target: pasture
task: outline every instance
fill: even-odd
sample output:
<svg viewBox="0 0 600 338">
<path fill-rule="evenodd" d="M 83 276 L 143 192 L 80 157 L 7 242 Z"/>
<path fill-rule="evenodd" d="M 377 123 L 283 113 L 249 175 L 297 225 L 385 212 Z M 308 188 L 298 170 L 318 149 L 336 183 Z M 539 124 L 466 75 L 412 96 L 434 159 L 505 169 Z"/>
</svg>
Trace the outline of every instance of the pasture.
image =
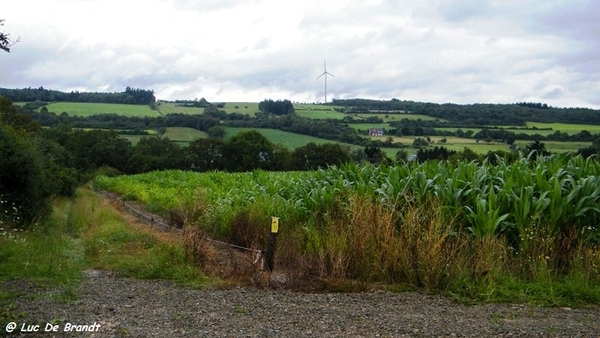
<svg viewBox="0 0 600 338">
<path fill-rule="evenodd" d="M 147 105 L 118 104 L 100 103 L 89 103 L 67 102 L 58 102 L 49 104 L 45 107 L 49 110 L 47 111 L 54 112 L 57 116 L 65 112 L 70 116 L 88 116 L 98 114 L 114 114 L 127 116 L 150 117 L 156 117 L 161 116 L 157 111 L 153 110 Z"/>
<path fill-rule="evenodd" d="M 189 115 L 196 115 L 204 113 L 204 108 L 194 107 L 186 107 L 180 106 L 173 102 L 164 102 L 160 101 L 157 103 L 157 107 L 161 114 L 164 115 L 177 113 Z"/>
<path fill-rule="evenodd" d="M 319 119 L 342 119 L 347 116 L 346 114 L 333 110 L 337 107 L 311 104 L 295 104 L 294 106 L 295 112 L 298 116 L 306 118 Z"/>
<path fill-rule="evenodd" d="M 515 126 L 506 126 L 501 128 L 494 128 L 494 126 L 489 127 L 490 130 L 504 130 L 519 134 L 533 135 L 538 134 L 544 136 L 553 134 L 557 131 L 571 135 L 576 134 L 584 130 L 586 130 L 593 134 L 600 133 L 600 125 L 571 124 L 559 123 L 526 122 L 527 128 L 539 128 L 537 129 L 523 129 L 523 127 Z M 479 132 L 482 128 L 471 128 L 450 127 L 446 128 L 435 128 L 436 130 L 454 132 L 459 129 L 465 132 L 469 130 L 473 131 L 475 133 Z"/>
<path fill-rule="evenodd" d="M 348 126 L 353 128 L 358 131 L 367 131 L 370 129 L 383 129 L 388 130 L 392 128 L 386 123 L 350 123 L 352 124 L 348 124 Z"/>
<path fill-rule="evenodd" d="M 273 143 L 276 144 L 280 144 L 289 149 L 294 149 L 305 145 L 311 142 L 318 144 L 329 143 L 338 143 L 342 145 L 347 146 L 353 149 L 360 148 L 359 146 L 337 142 L 307 135 L 296 134 L 275 129 L 259 128 L 258 129 L 252 128 L 240 128 L 226 127 L 225 139 L 228 139 L 241 132 L 255 130 L 259 132 Z"/>
<path fill-rule="evenodd" d="M 226 102 L 224 107 L 219 109 L 226 111 L 224 112 L 229 113 L 238 113 L 247 115 L 251 116 L 255 116 L 255 113 L 259 111 L 257 102 Z"/>
<path fill-rule="evenodd" d="M 192 128 L 180 127 L 167 127 L 165 133 L 162 137 L 167 137 L 171 141 L 183 146 L 187 146 L 190 142 L 200 138 L 208 138 L 208 134 L 205 132 L 197 130 Z M 129 140 L 134 146 L 138 143 L 141 138 L 146 137 L 151 137 L 154 135 L 133 135 L 121 134 L 120 137 Z M 156 134 L 156 131 L 152 130 L 153 131 L 148 131 L 152 134 Z"/>
<path fill-rule="evenodd" d="M 369 113 L 370 114 L 362 113 L 350 113 L 346 115 L 356 118 L 354 119 L 365 119 L 371 117 L 379 117 L 385 122 L 397 121 L 401 121 L 402 119 L 415 120 L 433 121 L 434 120 L 445 121 L 440 119 L 433 117 L 425 115 L 415 114 L 405 113 L 407 114 L 399 113 L 394 114 L 390 113 L 386 114 L 387 113 L 377 113 L 373 114 Z"/>
<path fill-rule="evenodd" d="M 181 127 L 168 127 L 162 137 L 168 137 L 170 140 L 180 142 L 188 142 L 188 143 L 200 138 L 208 138 L 208 134 L 206 132 L 191 128 Z"/>
<path fill-rule="evenodd" d="M 527 126 L 530 128 L 536 127 L 537 128 L 552 128 L 552 134 L 557 130 L 568 134 L 574 134 L 578 133 L 583 130 L 586 130 L 593 134 L 596 133 L 600 133 L 600 125 L 573 124 L 557 123 L 549 123 L 531 122 L 527 122 Z"/>
</svg>

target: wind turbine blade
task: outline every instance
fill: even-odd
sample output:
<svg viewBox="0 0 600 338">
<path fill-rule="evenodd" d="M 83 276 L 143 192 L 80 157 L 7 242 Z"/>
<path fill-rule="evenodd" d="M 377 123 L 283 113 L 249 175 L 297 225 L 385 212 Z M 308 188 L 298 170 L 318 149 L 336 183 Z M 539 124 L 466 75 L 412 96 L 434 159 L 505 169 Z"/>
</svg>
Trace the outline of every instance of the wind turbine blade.
<svg viewBox="0 0 600 338">
<path fill-rule="evenodd" d="M 328 74 L 326 73 L 328 72 L 325 72 L 323 73 L 319 76 L 316 78 L 318 79 L 324 75 Z"/>
</svg>

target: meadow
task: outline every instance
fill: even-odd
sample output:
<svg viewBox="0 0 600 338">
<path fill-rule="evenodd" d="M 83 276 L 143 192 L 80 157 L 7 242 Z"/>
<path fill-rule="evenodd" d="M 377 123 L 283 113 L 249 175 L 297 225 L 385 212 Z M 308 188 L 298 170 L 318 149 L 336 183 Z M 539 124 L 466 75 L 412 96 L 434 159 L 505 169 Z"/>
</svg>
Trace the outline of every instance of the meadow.
<svg viewBox="0 0 600 338">
<path fill-rule="evenodd" d="M 158 101 L 157 107 L 163 115 L 174 113 L 191 114 L 201 114 L 204 112 L 204 108 L 198 107 L 184 107 L 174 102 L 170 102 Z M 237 113 L 255 116 L 255 113 L 259 111 L 257 102 L 227 102 L 223 108 L 218 108 L 228 113 Z"/>
<path fill-rule="evenodd" d="M 591 133 L 600 133 L 600 125 L 571 124 L 561 123 L 526 122 L 526 128 L 539 128 L 537 129 L 523 129 L 523 127 L 515 126 L 503 126 L 501 130 L 505 130 L 518 134 L 524 134 L 531 135 L 538 134 L 544 136 L 553 134 L 557 131 L 571 135 L 579 133 L 583 130 L 587 130 Z M 434 128 L 439 131 L 443 131 L 456 132 L 456 130 L 460 129 L 465 132 L 470 130 L 476 133 L 482 130 L 479 128 L 464 128 L 450 127 L 448 128 Z M 494 128 L 494 126 L 490 126 L 490 130 L 499 130 L 501 129 Z"/>
<path fill-rule="evenodd" d="M 228 139 L 241 132 L 255 130 L 259 132 L 273 143 L 276 144 L 280 144 L 289 149 L 293 149 L 304 146 L 311 142 L 318 144 L 329 143 L 333 141 L 311 136 L 282 131 L 281 130 L 264 128 L 243 128 L 225 127 L 226 132 L 224 138 Z M 352 149 L 360 148 L 359 146 L 343 143 L 339 144 L 350 147 Z"/>
<path fill-rule="evenodd" d="M 168 171 L 110 178 L 102 176 L 94 181 L 97 188 L 112 191 L 146 204 L 154 211 L 166 213 L 175 211 L 184 214 L 188 227 L 210 233 L 214 237 L 247 247 L 265 248 L 271 216 L 280 217 L 282 223 L 279 241 L 277 266 L 303 276 L 318 276 L 325 279 L 379 282 L 445 292 L 475 299 L 526 301 L 534 299 L 556 305 L 566 300 L 600 302 L 600 206 L 600 164 L 593 159 L 552 157 L 531 162 L 525 158 L 512 164 L 440 163 L 409 164 L 395 167 L 349 165 L 311 172 L 194 173 L 178 171 Z"/>
<path fill-rule="evenodd" d="M 207 133 L 193 128 L 181 127 L 167 127 L 163 137 L 166 137 L 173 141 L 184 142 L 188 142 L 188 143 L 200 138 L 207 138 L 209 137 Z"/>
<path fill-rule="evenodd" d="M 491 151 L 510 151 L 509 145 L 501 142 L 486 142 L 473 139 L 456 137 L 430 136 L 429 139 L 431 140 L 430 147 L 442 146 L 450 150 L 459 151 L 463 151 L 466 147 L 478 154 L 485 154 Z M 590 142 L 572 142 L 550 141 L 543 141 L 547 150 L 554 153 L 577 152 L 578 149 L 588 147 Z M 393 143 L 401 143 L 407 148 L 402 148 L 410 154 L 415 154 L 419 150 L 411 146 L 416 136 L 405 136 L 401 137 L 395 136 L 383 136 L 369 136 L 369 138 L 374 140 L 385 141 L 390 137 L 392 137 Z M 528 141 L 515 141 L 515 145 L 520 149 L 524 149 L 532 142 Z M 394 153 L 400 149 L 397 148 L 389 148 L 390 152 Z M 446 143 L 440 143 L 440 139 L 446 139 Z M 420 138 L 427 138 L 427 136 L 423 136 Z"/>
<path fill-rule="evenodd" d="M 59 115 L 65 111 L 70 116 L 88 116 L 96 114 L 108 114 L 112 113 L 120 115 L 130 116 L 151 117 L 157 117 L 161 115 L 157 111 L 153 110 L 147 105 L 118 104 L 98 103 L 88 103 L 66 102 L 57 102 L 55 103 L 51 103 L 46 106 L 47 110 Z"/>
<path fill-rule="evenodd" d="M 162 137 L 167 137 L 172 141 L 181 145 L 184 146 L 197 139 L 202 138 L 207 138 L 209 137 L 207 133 L 193 128 L 181 127 L 167 127 L 165 132 Z M 155 130 L 148 130 L 150 135 L 135 135 L 121 134 L 120 136 L 130 141 L 132 145 L 136 145 L 142 137 L 150 137 L 157 134 Z"/>
<path fill-rule="evenodd" d="M 569 134 L 574 134 L 578 133 L 583 130 L 587 130 L 591 133 L 600 133 L 600 125 L 571 124 L 559 123 L 551 123 L 531 122 L 527 122 L 527 127 L 532 128 L 537 128 L 541 129 L 552 128 L 552 132 L 559 131 Z"/>
</svg>

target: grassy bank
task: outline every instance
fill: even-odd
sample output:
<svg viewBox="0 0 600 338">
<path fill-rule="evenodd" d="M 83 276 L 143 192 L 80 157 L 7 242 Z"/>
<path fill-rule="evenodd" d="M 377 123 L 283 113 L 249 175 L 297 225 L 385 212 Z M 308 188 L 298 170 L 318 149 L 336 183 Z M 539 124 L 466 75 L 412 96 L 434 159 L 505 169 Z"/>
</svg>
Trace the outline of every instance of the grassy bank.
<svg viewBox="0 0 600 338">
<path fill-rule="evenodd" d="M 142 226 L 133 226 L 105 199 L 87 188 L 81 188 L 74 199 L 62 199 L 54 202 L 52 215 L 42 223 L 32 225 L 27 231 L 15 231 L 5 227 L 0 230 L 0 283 L 13 281 L 28 282 L 43 288 L 55 288 L 59 290 L 57 296 L 67 301 L 77 298 L 77 287 L 85 269 L 105 269 L 115 271 L 120 275 L 146 279 L 165 279 L 196 287 L 211 283 L 196 267 L 187 262 L 182 241 L 178 237 L 159 233 Z M 14 299 L 20 295 L 18 291 L 0 291 L 0 322 L 8 321 L 20 315 L 12 312 Z"/>
</svg>

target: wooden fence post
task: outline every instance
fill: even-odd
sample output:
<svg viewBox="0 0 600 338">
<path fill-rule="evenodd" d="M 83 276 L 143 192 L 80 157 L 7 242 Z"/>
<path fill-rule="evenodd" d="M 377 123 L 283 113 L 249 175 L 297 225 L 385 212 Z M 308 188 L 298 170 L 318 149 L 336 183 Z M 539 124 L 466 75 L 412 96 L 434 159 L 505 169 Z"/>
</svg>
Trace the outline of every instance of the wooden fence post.
<svg viewBox="0 0 600 338">
<path fill-rule="evenodd" d="M 265 256 L 265 261 L 267 271 L 273 271 L 274 267 L 274 260 L 279 224 L 279 217 L 271 217 L 271 230 L 267 245 Z"/>
</svg>

